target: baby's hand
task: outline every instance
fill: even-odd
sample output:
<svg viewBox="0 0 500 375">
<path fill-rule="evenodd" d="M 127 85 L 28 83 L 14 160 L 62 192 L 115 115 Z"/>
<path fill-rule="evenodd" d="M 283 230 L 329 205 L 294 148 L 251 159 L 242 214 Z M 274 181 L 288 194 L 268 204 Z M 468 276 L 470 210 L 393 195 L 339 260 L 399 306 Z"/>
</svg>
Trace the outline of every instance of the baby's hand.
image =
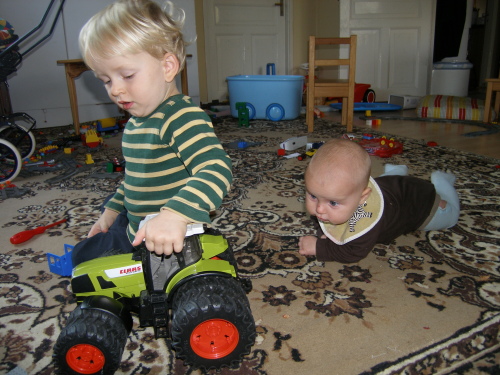
<svg viewBox="0 0 500 375">
<path fill-rule="evenodd" d="M 98 233 L 106 233 L 111 225 L 114 223 L 118 214 L 117 212 L 107 209 L 106 208 L 99 218 L 94 224 L 88 234 L 88 237 L 91 237 Z"/>
<path fill-rule="evenodd" d="M 158 255 L 169 255 L 173 252 L 181 252 L 183 248 L 185 235 L 186 235 L 188 221 L 182 216 L 167 210 L 162 210 L 157 216 L 145 223 L 143 227 L 139 229 L 133 242 L 132 243 L 133 246 L 138 246 L 145 238 L 145 245 L 149 251 L 154 252 Z"/>
<path fill-rule="evenodd" d="M 313 236 L 304 236 L 299 239 L 299 252 L 301 255 L 310 256 L 315 256 L 316 254 L 316 246 L 317 238 Z"/>
</svg>

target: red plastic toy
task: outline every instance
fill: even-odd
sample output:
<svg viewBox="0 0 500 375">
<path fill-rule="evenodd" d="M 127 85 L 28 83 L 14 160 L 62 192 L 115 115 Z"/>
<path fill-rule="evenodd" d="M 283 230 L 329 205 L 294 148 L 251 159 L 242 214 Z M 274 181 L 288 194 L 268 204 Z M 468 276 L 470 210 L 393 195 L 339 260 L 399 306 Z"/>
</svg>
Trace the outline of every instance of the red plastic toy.
<svg viewBox="0 0 500 375">
<path fill-rule="evenodd" d="M 401 154 L 403 151 L 403 144 L 397 141 L 393 138 L 388 139 L 388 138 L 384 136 L 380 138 L 364 139 L 358 142 L 370 155 L 377 156 L 384 158 L 390 157 L 396 154 Z"/>
<path fill-rule="evenodd" d="M 33 229 L 20 232 L 14 235 L 10 238 L 10 242 L 13 244 L 19 244 L 29 240 L 30 239 L 36 235 L 44 233 L 47 229 L 58 225 L 67 221 L 66 219 L 63 219 L 55 223 L 45 226 L 41 226 Z"/>
<path fill-rule="evenodd" d="M 356 83 L 354 91 L 354 102 L 357 103 L 365 102 L 368 103 L 374 103 L 376 99 L 376 95 L 374 90 L 370 89 L 371 85 L 363 83 Z M 342 97 L 329 97 L 326 102 L 330 101 L 335 100 L 340 103 L 342 102 Z"/>
</svg>

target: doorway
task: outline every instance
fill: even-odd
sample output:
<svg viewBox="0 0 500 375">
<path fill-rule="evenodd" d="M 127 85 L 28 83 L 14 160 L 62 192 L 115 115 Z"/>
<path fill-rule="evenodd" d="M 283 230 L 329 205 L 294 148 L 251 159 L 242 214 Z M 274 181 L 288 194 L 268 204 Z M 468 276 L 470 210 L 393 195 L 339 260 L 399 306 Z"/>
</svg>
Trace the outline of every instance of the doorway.
<svg viewBox="0 0 500 375">
<path fill-rule="evenodd" d="M 485 84 L 485 79 L 499 77 L 500 59 L 500 54 L 498 46 L 500 45 L 500 5 L 498 1 L 494 0 L 478 0 L 474 2 L 471 28 L 469 33 L 468 54 L 468 59 L 473 65 L 470 76 L 469 83 L 469 91 L 481 98 L 484 98 Z"/>
</svg>

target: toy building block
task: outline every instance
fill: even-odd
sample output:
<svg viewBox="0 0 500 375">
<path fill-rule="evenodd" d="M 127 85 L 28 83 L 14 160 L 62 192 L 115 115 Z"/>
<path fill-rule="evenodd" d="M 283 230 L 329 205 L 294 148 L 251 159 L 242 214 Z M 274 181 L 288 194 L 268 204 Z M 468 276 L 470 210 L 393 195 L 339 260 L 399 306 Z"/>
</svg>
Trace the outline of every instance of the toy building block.
<svg viewBox="0 0 500 375">
<path fill-rule="evenodd" d="M 116 156 L 114 159 L 113 157 L 113 172 L 120 172 L 124 171 L 124 167 L 123 166 L 120 162 Z"/>
<path fill-rule="evenodd" d="M 235 104 L 238 111 L 238 116 L 239 126 L 249 126 L 249 110 L 245 102 L 239 102 Z"/>
<path fill-rule="evenodd" d="M 249 147 L 251 147 L 258 146 L 262 144 L 262 142 L 250 142 L 242 140 L 236 140 L 238 141 L 233 141 L 228 143 L 224 143 L 223 146 L 232 149 L 245 149 Z"/>
<path fill-rule="evenodd" d="M 99 132 L 112 131 L 120 129 L 116 119 L 117 118 L 112 117 L 109 118 L 101 119 L 97 121 L 97 129 Z"/>
<path fill-rule="evenodd" d="M 367 119 L 366 121 L 366 125 L 371 126 L 377 126 L 381 125 L 382 121 L 381 119 L 377 119 L 373 118 L 374 119 Z"/>
<path fill-rule="evenodd" d="M 49 145 L 44 147 L 39 150 L 39 154 L 43 156 L 50 153 L 54 153 L 58 150 L 58 146 L 54 145 Z"/>
<path fill-rule="evenodd" d="M 71 253 L 74 247 L 74 246 L 66 244 L 65 243 L 64 248 L 65 255 L 59 256 L 51 253 L 47 253 L 49 268 L 50 272 L 63 276 L 71 276 L 73 268 L 72 262 Z"/>
<path fill-rule="evenodd" d="M 85 145 L 90 148 L 94 148 L 97 147 L 103 143 L 103 139 L 97 135 L 96 131 L 92 129 L 89 129 L 85 134 Z"/>
<path fill-rule="evenodd" d="M 316 148 L 312 148 L 301 154 L 296 158 L 300 161 L 304 160 L 308 157 L 313 157 L 317 150 Z"/>
<path fill-rule="evenodd" d="M 88 164 L 94 164 L 94 162 L 92 158 L 92 155 L 90 154 L 86 154 L 86 158 L 85 163 Z"/>
</svg>

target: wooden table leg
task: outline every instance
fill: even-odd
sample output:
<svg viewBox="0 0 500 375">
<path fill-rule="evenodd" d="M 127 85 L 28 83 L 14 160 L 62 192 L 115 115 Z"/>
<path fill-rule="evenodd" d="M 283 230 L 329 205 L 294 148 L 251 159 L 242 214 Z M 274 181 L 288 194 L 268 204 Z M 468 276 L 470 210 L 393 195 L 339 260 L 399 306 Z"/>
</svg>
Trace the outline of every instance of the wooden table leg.
<svg viewBox="0 0 500 375">
<path fill-rule="evenodd" d="M 80 135 L 80 128 L 78 108 L 76 89 L 74 79 L 80 76 L 81 74 L 89 69 L 82 60 L 78 59 L 76 60 L 61 60 L 57 61 L 58 65 L 60 63 L 64 64 L 65 68 L 66 77 L 72 117 L 76 135 Z"/>
</svg>

